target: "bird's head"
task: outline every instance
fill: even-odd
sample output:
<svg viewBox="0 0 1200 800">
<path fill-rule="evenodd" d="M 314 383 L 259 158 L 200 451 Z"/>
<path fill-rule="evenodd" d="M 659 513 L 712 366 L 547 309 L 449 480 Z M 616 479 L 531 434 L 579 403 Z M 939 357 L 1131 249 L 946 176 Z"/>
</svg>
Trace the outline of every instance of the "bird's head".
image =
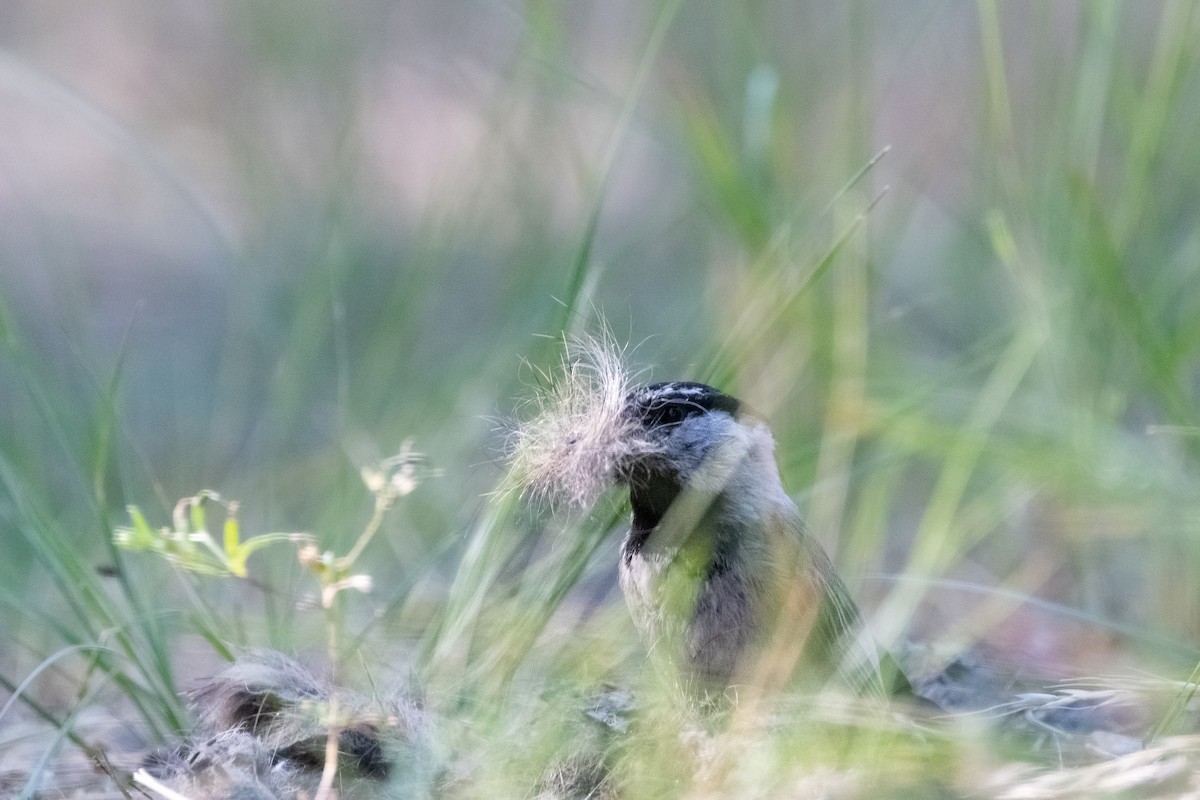
<svg viewBox="0 0 1200 800">
<path fill-rule="evenodd" d="M 626 397 L 625 411 L 651 446 L 629 456 L 619 466 L 616 479 L 629 487 L 632 505 L 649 520 L 658 520 L 684 489 L 714 497 L 741 483 L 749 465 L 764 450 L 773 471 L 772 443 L 764 425 L 746 412 L 741 401 L 706 384 L 682 381 L 658 383 L 634 389 Z"/>
<path fill-rule="evenodd" d="M 741 401 L 709 385 L 687 381 L 635 385 L 622 363 L 619 352 L 605 340 L 569 341 L 563 369 L 533 401 L 536 413 L 515 428 L 512 436 L 511 477 L 515 485 L 533 496 L 587 506 L 614 483 L 628 487 L 634 507 L 649 508 L 657 519 L 685 487 L 714 497 L 735 484 L 747 483 L 753 498 L 758 482 L 779 483 L 773 460 L 773 441 L 764 424 L 746 412 Z M 758 476 L 759 465 L 771 474 Z"/>
<path fill-rule="evenodd" d="M 710 386 L 696 382 L 680 381 L 658 383 L 636 388 L 627 395 L 624 412 L 652 446 L 633 454 L 620 465 L 617 477 L 634 491 L 649 482 L 666 482 L 678 488 L 688 483 L 720 444 L 732 436 L 736 428 L 740 401 Z"/>
</svg>

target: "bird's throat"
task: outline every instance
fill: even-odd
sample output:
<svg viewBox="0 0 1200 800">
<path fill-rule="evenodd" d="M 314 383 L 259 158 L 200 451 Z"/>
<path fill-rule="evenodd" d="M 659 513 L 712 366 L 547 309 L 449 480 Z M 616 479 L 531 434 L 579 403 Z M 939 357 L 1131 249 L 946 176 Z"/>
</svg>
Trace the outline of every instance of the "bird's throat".
<svg viewBox="0 0 1200 800">
<path fill-rule="evenodd" d="M 627 544 L 627 550 L 633 553 L 637 553 L 654 532 L 681 491 L 678 481 L 670 476 L 659 473 L 643 474 L 630 482 L 630 496 L 632 511 L 632 526 Z"/>
</svg>

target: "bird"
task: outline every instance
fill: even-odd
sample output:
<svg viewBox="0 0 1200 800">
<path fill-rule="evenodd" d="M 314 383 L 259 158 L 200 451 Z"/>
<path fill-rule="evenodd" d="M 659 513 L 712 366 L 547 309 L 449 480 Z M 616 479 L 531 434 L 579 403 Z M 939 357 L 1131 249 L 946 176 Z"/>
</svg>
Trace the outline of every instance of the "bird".
<svg viewBox="0 0 1200 800">
<path fill-rule="evenodd" d="M 736 684 L 763 675 L 783 670 L 788 684 L 816 689 L 835 683 L 865 696 L 911 695 L 909 681 L 888 654 L 879 650 L 865 629 L 862 615 L 825 551 L 807 529 L 796 505 L 785 491 L 775 457 L 775 440 L 765 421 L 736 398 L 704 383 L 674 380 L 635 387 L 624 397 L 623 415 L 640 442 L 622 455 L 611 475 L 630 492 L 631 524 L 620 545 L 618 581 L 636 626 L 653 651 L 665 653 L 680 665 L 690 685 L 707 694 L 717 694 Z"/>
</svg>

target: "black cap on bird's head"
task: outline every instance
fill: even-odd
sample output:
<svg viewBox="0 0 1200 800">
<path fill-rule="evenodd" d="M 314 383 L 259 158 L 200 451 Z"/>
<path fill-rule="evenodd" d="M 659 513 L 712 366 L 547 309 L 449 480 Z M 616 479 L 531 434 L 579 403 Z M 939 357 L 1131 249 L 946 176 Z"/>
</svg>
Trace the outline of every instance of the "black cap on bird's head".
<svg viewBox="0 0 1200 800">
<path fill-rule="evenodd" d="M 639 421 L 648 432 L 658 430 L 682 423 L 686 419 L 721 410 L 735 417 L 741 408 L 741 402 L 735 398 L 703 383 L 686 381 L 656 383 L 635 389 L 626 396 L 627 413 Z"/>
</svg>

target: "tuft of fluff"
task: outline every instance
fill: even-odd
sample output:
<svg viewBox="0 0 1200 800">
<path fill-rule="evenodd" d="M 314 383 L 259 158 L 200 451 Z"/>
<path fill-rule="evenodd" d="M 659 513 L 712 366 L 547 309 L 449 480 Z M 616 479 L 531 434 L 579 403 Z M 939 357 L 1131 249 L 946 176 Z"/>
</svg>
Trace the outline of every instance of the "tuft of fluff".
<svg viewBox="0 0 1200 800">
<path fill-rule="evenodd" d="M 627 398 L 634 387 L 634 377 L 625 366 L 625 353 L 609 335 L 572 337 L 565 340 L 562 360 L 557 372 L 539 372 L 539 389 L 525 404 L 526 418 L 513 426 L 508 441 L 509 486 L 536 500 L 588 507 L 621 476 L 622 471 L 632 460 L 658 452 L 659 446 L 649 438 L 640 422 L 628 412 Z"/>
<path fill-rule="evenodd" d="M 429 747 L 430 732 L 426 714 L 417 699 L 403 691 L 384 697 L 365 697 L 315 676 L 297 662 L 277 652 L 257 651 L 247 655 L 188 695 L 199 725 L 191 740 L 152 755 L 143 764 L 147 774 L 170 789 L 190 797 L 211 800 L 234 797 L 261 800 L 289 797 L 315 796 L 323 772 L 329 728 L 329 705 L 335 698 L 339 717 L 339 777 L 346 797 L 371 798 L 396 785 L 420 786 L 428 783 L 434 761 Z"/>
</svg>

